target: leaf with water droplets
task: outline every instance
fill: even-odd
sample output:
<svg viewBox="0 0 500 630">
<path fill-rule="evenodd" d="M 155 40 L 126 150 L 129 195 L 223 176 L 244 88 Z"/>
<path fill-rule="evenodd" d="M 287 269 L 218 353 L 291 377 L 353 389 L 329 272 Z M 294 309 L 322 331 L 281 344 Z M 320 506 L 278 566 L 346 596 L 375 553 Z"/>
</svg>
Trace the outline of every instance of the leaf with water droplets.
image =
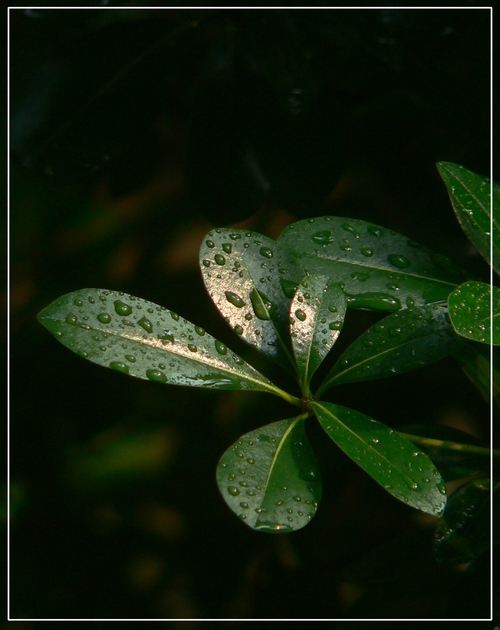
<svg viewBox="0 0 500 630">
<path fill-rule="evenodd" d="M 232 511 L 241 518 L 244 523 L 256 530 L 269 533 L 285 533 L 302 528 L 313 518 L 321 497 L 322 487 L 320 474 L 312 448 L 305 433 L 304 418 L 298 417 L 268 424 L 242 436 L 222 455 L 217 468 L 217 481 L 221 494 Z"/>
<path fill-rule="evenodd" d="M 436 558 L 439 562 L 447 564 L 457 564 L 469 562 L 483 554 L 490 548 L 490 510 L 492 503 L 489 478 L 484 477 L 471 480 L 463 484 L 450 495 L 445 511 L 435 530 L 434 543 Z M 494 491 L 497 499 L 500 492 L 500 484 L 496 484 Z M 499 505 L 498 500 L 492 502 L 495 507 Z M 499 509 L 497 508 L 494 516 L 498 516 Z"/>
<path fill-rule="evenodd" d="M 311 405 L 322 427 L 332 440 L 357 464 L 394 497 L 413 507 L 433 515 L 439 515 L 444 509 L 446 502 L 446 491 L 442 477 L 430 459 L 407 440 L 385 425 L 357 411 L 331 403 L 314 401 Z"/>
<path fill-rule="evenodd" d="M 61 297 L 39 313 L 38 319 L 61 343 L 81 356 L 95 363 L 141 379 L 180 385 L 219 389 L 238 389 L 264 391 L 274 393 L 278 391 L 271 382 L 226 347 L 203 330 L 165 308 L 133 296 L 103 289 L 83 289 Z"/>
<path fill-rule="evenodd" d="M 489 178 L 480 176 L 459 165 L 447 162 L 438 162 L 437 167 L 439 172 L 447 187 L 451 202 L 460 225 L 472 243 L 487 262 L 491 264 L 490 257 L 490 250 L 491 234 L 493 238 L 493 265 L 496 271 L 500 274 L 500 226 L 498 220 L 498 212 L 493 215 L 493 221 L 491 221 L 491 189 L 493 189 L 493 203 L 496 208 L 500 207 L 500 191 L 498 185 L 490 182 Z"/>
<path fill-rule="evenodd" d="M 446 299 L 450 291 L 467 278 L 464 272 L 457 269 L 449 259 L 434 254 L 423 246 L 395 232 L 362 220 L 328 216 L 298 221 L 289 226 L 281 233 L 278 243 L 286 247 L 297 256 L 305 272 L 309 274 L 320 274 L 329 276 L 342 286 L 347 296 L 349 307 L 393 311 L 412 305 L 421 305 Z"/>
<path fill-rule="evenodd" d="M 242 230 L 221 228 L 213 230 L 207 234 L 200 248 L 200 267 L 207 291 L 221 313 L 236 333 L 248 343 L 289 369 L 292 363 L 292 355 L 288 332 L 288 308 L 291 296 L 290 287 L 296 288 L 304 274 L 292 254 L 272 240 L 258 233 Z"/>
<path fill-rule="evenodd" d="M 494 286 L 492 296 L 490 285 L 472 280 L 463 284 L 452 292 L 448 297 L 449 315 L 454 328 L 459 335 L 472 340 L 488 344 L 500 345 L 500 289 Z"/>
<path fill-rule="evenodd" d="M 320 389 L 321 393 L 334 385 L 377 379 L 403 373 L 426 366 L 451 354 L 464 343 L 455 333 L 447 316 L 448 312 L 445 304 L 433 304 L 420 308 L 409 308 L 390 315 L 379 321 L 363 333 L 346 349 L 333 366 Z"/>
<path fill-rule="evenodd" d="M 346 308 L 346 300 L 342 289 L 336 284 L 325 276 L 307 276 L 300 284 L 290 305 L 290 331 L 292 342 L 292 347 L 303 385 L 308 386 L 313 375 L 336 341 L 339 335 L 343 324 Z"/>
</svg>

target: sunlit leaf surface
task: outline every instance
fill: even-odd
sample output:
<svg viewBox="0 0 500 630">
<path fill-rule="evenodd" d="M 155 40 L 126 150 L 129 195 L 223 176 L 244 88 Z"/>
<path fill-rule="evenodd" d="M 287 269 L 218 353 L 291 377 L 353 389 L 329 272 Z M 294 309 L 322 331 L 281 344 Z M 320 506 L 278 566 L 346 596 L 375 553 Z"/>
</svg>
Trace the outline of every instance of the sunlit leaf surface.
<svg viewBox="0 0 500 630">
<path fill-rule="evenodd" d="M 272 240 L 258 233 L 241 230 L 217 229 L 208 233 L 200 247 L 200 266 L 207 291 L 221 313 L 236 333 L 247 342 L 286 367 L 290 367 L 292 359 L 288 331 L 288 313 L 290 300 L 303 275 L 292 254 Z"/>
<path fill-rule="evenodd" d="M 328 275 L 342 286 L 348 298 L 348 307 L 393 311 L 409 306 L 414 306 L 446 299 L 449 292 L 466 279 L 465 274 L 455 268 L 451 260 L 441 255 L 434 254 L 422 245 L 391 230 L 361 220 L 327 216 L 297 222 L 287 227 L 277 241 L 297 255 L 304 270 L 310 274 Z"/>
<path fill-rule="evenodd" d="M 462 336 L 472 340 L 488 344 L 491 342 L 495 345 L 500 345 L 500 289 L 493 287 L 493 296 L 489 284 L 474 281 L 470 281 L 463 284 L 452 292 L 448 297 L 449 313 L 451 321 L 457 333 Z M 494 311 L 491 312 L 491 305 Z"/>
<path fill-rule="evenodd" d="M 39 321 L 64 345 L 84 358 L 98 364 L 135 377 L 158 382 L 217 389 L 240 389 L 274 392 L 275 388 L 268 380 L 212 336 L 168 309 L 124 293 L 100 289 L 82 289 L 59 298 L 38 314 Z"/>
<path fill-rule="evenodd" d="M 301 378 L 307 386 L 312 376 L 337 340 L 343 324 L 346 308 L 346 302 L 344 294 L 340 287 L 325 276 L 309 276 L 302 281 L 297 290 L 290 306 L 290 326 L 293 351 Z"/>
<path fill-rule="evenodd" d="M 228 505 L 248 526 L 260 531 L 272 533 L 284 533 L 303 528 L 314 515 L 321 497 L 322 487 L 320 474 L 315 457 L 304 430 L 304 419 L 294 418 L 271 423 L 244 435 L 228 449 L 220 459 L 217 469 L 217 481 L 221 494 Z"/>
<path fill-rule="evenodd" d="M 327 402 L 314 402 L 312 405 L 320 423 L 328 435 L 341 449 L 386 490 L 396 498 L 413 507 L 433 515 L 440 515 L 446 503 L 446 491 L 442 477 L 430 459 L 407 440 L 385 425 L 357 411 Z"/>
</svg>

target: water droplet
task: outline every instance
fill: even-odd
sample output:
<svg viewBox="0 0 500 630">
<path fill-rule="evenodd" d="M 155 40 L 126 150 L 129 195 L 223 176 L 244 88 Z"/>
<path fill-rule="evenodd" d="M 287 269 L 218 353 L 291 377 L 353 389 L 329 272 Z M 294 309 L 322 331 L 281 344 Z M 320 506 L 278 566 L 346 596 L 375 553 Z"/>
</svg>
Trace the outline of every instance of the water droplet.
<svg viewBox="0 0 500 630">
<path fill-rule="evenodd" d="M 136 323 L 143 328 L 146 332 L 151 333 L 153 329 L 153 325 L 152 324 L 146 317 L 143 317 Z"/>
<path fill-rule="evenodd" d="M 220 254 L 216 254 L 214 258 L 216 263 L 221 266 L 224 265 L 225 265 L 226 260 L 224 256 Z"/>
<path fill-rule="evenodd" d="M 253 463 L 254 465 L 255 461 L 253 458 L 248 458 L 247 461 L 247 463 L 252 465 Z"/>
<path fill-rule="evenodd" d="M 71 325 L 76 325 L 77 323 L 77 317 L 73 314 L 71 313 L 66 317 L 65 322 Z"/>
<path fill-rule="evenodd" d="M 219 354 L 224 355 L 228 354 L 227 353 L 227 347 L 223 343 L 218 340 L 215 340 L 215 344 L 216 350 Z"/>
<path fill-rule="evenodd" d="M 125 357 L 129 362 L 134 363 L 136 361 L 136 357 L 132 355 L 125 355 Z"/>
<path fill-rule="evenodd" d="M 95 300 L 93 296 L 88 296 L 88 298 L 87 298 L 89 302 L 89 303 L 94 304 L 95 302 Z"/>
<path fill-rule="evenodd" d="M 246 305 L 246 303 L 240 296 L 233 292 L 227 291 L 226 290 L 225 295 L 227 300 L 232 304 L 238 308 L 241 308 Z"/>
<path fill-rule="evenodd" d="M 382 236 L 383 235 L 383 231 L 379 228 L 376 226 L 370 225 L 367 229 L 369 233 L 377 237 L 377 238 Z"/>
<path fill-rule="evenodd" d="M 375 444 L 378 444 L 380 441 L 380 439 L 378 438 L 372 438 L 372 442 Z"/>
<path fill-rule="evenodd" d="M 174 321 L 179 321 L 179 315 L 176 313 L 172 311 L 170 311 L 170 316 L 171 314 L 172 319 L 174 319 Z"/>
<path fill-rule="evenodd" d="M 315 243 L 322 245 L 326 245 L 332 243 L 334 239 L 330 230 L 323 230 L 313 234 L 312 239 Z"/>
<path fill-rule="evenodd" d="M 239 504 L 241 508 L 246 509 L 248 509 L 249 508 L 248 503 L 244 502 L 242 502 Z"/>
<path fill-rule="evenodd" d="M 78 306 L 79 307 L 83 306 L 83 304 L 82 300 L 78 299 L 75 299 L 74 301 L 74 305 Z"/>
<path fill-rule="evenodd" d="M 211 261 L 210 260 L 204 259 L 202 262 L 205 267 L 209 267 L 211 265 Z"/>
<path fill-rule="evenodd" d="M 365 247 L 361 247 L 361 250 L 360 250 L 363 256 L 370 257 L 373 255 L 374 251 L 369 247 L 363 246 Z"/>
<path fill-rule="evenodd" d="M 151 369 L 146 371 L 147 378 L 152 381 L 161 382 L 166 382 L 167 379 L 165 374 L 159 370 L 155 370 Z"/>
<path fill-rule="evenodd" d="M 132 311 L 132 307 L 129 305 L 117 299 L 114 303 L 115 312 L 119 315 L 121 316 L 125 316 L 130 315 Z"/>
<path fill-rule="evenodd" d="M 295 314 L 296 318 L 303 322 L 304 321 L 305 321 L 307 317 L 306 313 L 302 310 L 301 309 L 297 309 L 295 312 Z"/>
<path fill-rule="evenodd" d="M 212 248 L 216 245 L 215 244 L 212 240 L 207 240 L 206 243 L 207 247 Z"/>
<path fill-rule="evenodd" d="M 102 323 L 106 324 L 110 323 L 111 319 L 110 315 L 107 313 L 100 313 L 97 315 L 97 319 Z"/>
<path fill-rule="evenodd" d="M 240 494 L 240 490 L 237 487 L 233 486 L 228 486 L 227 490 L 230 495 L 235 496 L 239 495 Z"/>
<path fill-rule="evenodd" d="M 129 369 L 127 365 L 121 362 L 111 362 L 110 364 L 110 368 L 123 373 L 129 373 Z"/>
<path fill-rule="evenodd" d="M 234 328 L 234 332 L 239 335 L 242 335 L 243 333 L 244 332 L 242 327 L 238 325 L 237 324 Z"/>
<path fill-rule="evenodd" d="M 417 490 L 419 489 L 419 485 L 417 483 L 413 483 L 411 486 L 412 491 L 413 490 Z"/>
<path fill-rule="evenodd" d="M 188 344 L 188 349 L 192 352 L 197 352 L 197 346 L 193 344 Z"/>
<path fill-rule="evenodd" d="M 273 257 L 273 253 L 271 249 L 267 247 L 261 247 L 259 251 L 260 254 L 265 257 L 269 259 Z"/>
<path fill-rule="evenodd" d="M 297 502 L 299 502 L 303 499 L 299 496 L 294 496 L 293 499 Z"/>
<path fill-rule="evenodd" d="M 198 326 L 195 326 L 195 332 L 200 336 L 204 336 L 205 334 L 205 330 L 202 328 Z"/>
<path fill-rule="evenodd" d="M 269 299 L 263 294 L 259 292 L 255 289 L 253 289 L 250 295 L 252 306 L 256 316 L 262 320 L 270 320 L 271 314 L 275 309 Z"/>
<path fill-rule="evenodd" d="M 224 252 L 228 254 L 231 254 L 232 250 L 232 245 L 229 243 L 223 243 L 222 247 Z"/>
<path fill-rule="evenodd" d="M 410 262 L 407 258 L 399 254 L 390 254 L 388 257 L 389 262 L 394 266 L 398 268 L 405 268 L 409 267 L 411 263 Z"/>
</svg>

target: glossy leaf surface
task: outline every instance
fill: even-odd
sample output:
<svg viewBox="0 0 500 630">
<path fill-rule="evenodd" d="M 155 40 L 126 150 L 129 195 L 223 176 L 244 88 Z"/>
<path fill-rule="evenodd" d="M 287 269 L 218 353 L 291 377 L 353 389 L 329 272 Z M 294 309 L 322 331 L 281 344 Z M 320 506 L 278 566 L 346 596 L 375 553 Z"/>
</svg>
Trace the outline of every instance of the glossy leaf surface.
<svg viewBox="0 0 500 630">
<path fill-rule="evenodd" d="M 466 279 L 465 274 L 454 268 L 452 262 L 444 256 L 433 254 L 427 248 L 393 231 L 360 220 L 327 216 L 297 222 L 285 228 L 277 241 L 296 255 L 307 273 L 328 275 L 341 285 L 347 295 L 349 307 L 394 311 L 407 306 L 419 305 L 446 299 L 450 291 Z"/>
<path fill-rule="evenodd" d="M 386 317 L 368 329 L 351 344 L 333 366 L 323 385 L 321 390 L 338 384 L 376 379 L 404 373 L 430 364 L 451 354 L 453 350 L 465 343 L 455 333 L 447 318 L 447 309 L 443 304 L 401 310 Z"/>
<path fill-rule="evenodd" d="M 436 516 L 441 513 L 446 503 L 445 488 L 442 477 L 430 459 L 407 440 L 382 423 L 354 410 L 327 402 L 313 402 L 312 406 L 322 427 L 329 436 L 341 449 L 386 490 L 396 498 L 413 507 Z"/>
<path fill-rule="evenodd" d="M 302 382 L 307 386 L 314 373 L 335 343 L 340 333 L 344 320 L 346 308 L 346 300 L 342 289 L 336 284 L 325 276 L 309 276 L 302 281 L 295 294 L 290 306 L 290 326 L 292 346 Z"/>
<path fill-rule="evenodd" d="M 448 296 L 449 313 L 451 321 L 457 333 L 462 336 L 475 341 L 489 344 L 500 345 L 500 289 L 493 287 L 493 296 L 489 284 L 473 281 L 468 281 L 457 288 Z M 493 299 L 493 310 L 492 317 L 490 307 Z"/>
<path fill-rule="evenodd" d="M 490 481 L 487 477 L 472 480 L 462 485 L 450 495 L 444 514 L 436 529 L 434 542 L 436 557 L 439 562 L 453 564 L 469 562 L 488 550 L 490 539 Z"/>
<path fill-rule="evenodd" d="M 225 346 L 203 330 L 165 308 L 128 294 L 99 289 L 84 289 L 62 296 L 39 313 L 38 319 L 61 343 L 84 358 L 103 366 L 143 379 L 180 385 L 219 389 L 241 389 L 273 392 L 277 390 L 272 383 Z"/>
<path fill-rule="evenodd" d="M 452 427 L 436 424 L 422 424 L 400 427 L 397 432 L 413 443 L 412 436 L 416 436 L 418 446 L 430 457 L 443 477 L 444 482 L 469 476 L 479 471 L 483 471 L 489 467 L 489 450 L 483 446 L 476 437 Z M 425 444 L 420 438 L 427 438 Z"/>
<path fill-rule="evenodd" d="M 437 166 L 440 174 L 446 185 L 457 219 L 470 240 L 486 261 L 490 264 L 491 216 L 491 184 L 489 179 L 478 175 L 459 165 L 441 161 Z M 493 232 L 493 265 L 496 271 L 500 273 L 500 228 L 497 217 L 493 216 L 492 228 Z M 500 201 L 500 194 L 498 187 L 493 185 L 493 198 L 494 206 L 498 208 Z"/>
<path fill-rule="evenodd" d="M 304 419 L 294 418 L 271 423 L 244 435 L 223 454 L 217 468 L 217 482 L 221 493 L 228 506 L 249 526 L 257 530 L 270 533 L 286 533 L 304 527 L 313 517 L 321 497 L 322 487 L 320 474 L 315 457 L 304 430 Z"/>
<path fill-rule="evenodd" d="M 200 249 L 200 266 L 207 291 L 221 313 L 234 331 L 250 344 L 287 367 L 292 363 L 288 330 L 288 316 L 290 300 L 303 275 L 292 254 L 272 240 L 258 233 L 242 230 L 216 229 L 207 234 Z"/>
</svg>

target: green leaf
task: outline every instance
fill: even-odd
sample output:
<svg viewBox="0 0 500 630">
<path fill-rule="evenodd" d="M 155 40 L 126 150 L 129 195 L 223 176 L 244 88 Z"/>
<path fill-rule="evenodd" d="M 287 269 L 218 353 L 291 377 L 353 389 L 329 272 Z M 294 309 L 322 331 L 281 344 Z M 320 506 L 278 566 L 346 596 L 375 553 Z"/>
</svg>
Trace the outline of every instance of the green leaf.
<svg viewBox="0 0 500 630">
<path fill-rule="evenodd" d="M 344 320 L 346 308 L 346 300 L 343 292 L 339 286 L 331 281 L 325 276 L 309 276 L 301 282 L 290 305 L 290 323 L 292 346 L 302 383 L 307 387 L 314 373 L 335 343 L 340 333 Z"/>
<path fill-rule="evenodd" d="M 439 562 L 449 564 L 457 564 L 471 561 L 489 549 L 490 537 L 490 480 L 486 478 L 478 478 L 470 481 L 462 485 L 450 495 L 444 514 L 436 529 L 434 542 L 436 558 Z"/>
<path fill-rule="evenodd" d="M 281 392 L 272 383 L 225 346 L 203 330 L 165 308 L 144 300 L 124 293 L 100 289 L 83 289 L 61 297 L 39 313 L 38 319 L 61 343 L 84 358 L 103 366 L 143 379 L 180 385 L 219 389 L 238 389 L 264 391 L 275 393 Z"/>
<path fill-rule="evenodd" d="M 446 503 L 446 491 L 442 477 L 430 459 L 407 440 L 385 425 L 357 411 L 328 402 L 313 402 L 311 405 L 322 427 L 333 441 L 352 459 L 393 496 L 411 506 L 433 515 L 437 515 L 441 513 Z"/>
<path fill-rule="evenodd" d="M 207 234 L 200 249 L 200 266 L 207 291 L 219 310 L 230 325 L 245 341 L 288 368 L 293 362 L 288 330 L 289 302 L 304 274 L 292 255 L 272 240 L 258 233 L 242 230 L 216 229 Z"/>
<path fill-rule="evenodd" d="M 442 304 L 434 304 L 419 308 L 411 308 L 389 315 L 371 327 L 356 339 L 345 351 L 333 366 L 320 390 L 321 392 L 334 385 L 375 379 L 403 373 L 428 365 L 449 355 L 458 347 L 466 343 L 456 336 L 447 316 L 447 308 Z"/>
<path fill-rule="evenodd" d="M 485 260 L 490 264 L 490 248 L 491 226 L 493 230 L 493 265 L 496 271 L 500 273 L 500 227 L 495 216 L 491 225 L 491 185 L 489 179 L 478 175 L 457 164 L 445 162 L 438 162 L 437 167 L 439 172 L 446 185 L 457 218 L 465 233 Z M 493 185 L 493 202 L 497 208 L 500 203 L 500 193 L 498 187 Z"/>
<path fill-rule="evenodd" d="M 473 281 L 467 281 L 449 294 L 448 301 L 450 319 L 457 333 L 466 338 L 488 344 L 500 345 L 500 289 L 493 287 L 493 297 L 489 284 Z M 493 309 L 493 318 L 490 309 L 491 305 Z"/>
<path fill-rule="evenodd" d="M 244 435 L 223 454 L 217 468 L 217 482 L 221 493 L 228 506 L 251 528 L 268 533 L 285 533 L 303 528 L 314 515 L 321 497 L 322 487 L 320 474 L 315 457 L 305 432 L 303 417 L 298 417 L 268 424 Z"/>
<path fill-rule="evenodd" d="M 350 307 L 394 311 L 406 306 L 421 305 L 446 299 L 450 291 L 467 278 L 463 272 L 453 267 L 452 262 L 444 256 L 432 254 L 427 248 L 395 232 L 361 220 L 327 216 L 297 222 L 287 227 L 277 240 L 297 256 L 305 272 L 309 274 L 323 274 L 335 279 L 344 289 Z"/>
<path fill-rule="evenodd" d="M 469 476 L 479 471 L 483 471 L 489 467 L 490 454 L 489 449 L 484 447 L 478 439 L 469 434 L 452 427 L 436 424 L 423 424 L 400 427 L 397 432 L 412 443 L 416 443 L 428 455 L 440 472 L 444 481 L 448 481 Z"/>
<path fill-rule="evenodd" d="M 485 401 L 489 403 L 492 389 L 493 400 L 500 413 L 500 357 L 496 348 L 493 348 L 493 364 L 491 367 L 490 354 L 490 347 L 480 344 L 474 344 L 466 343 L 458 352 L 454 352 L 454 356 L 467 376 L 476 387 Z"/>
</svg>

